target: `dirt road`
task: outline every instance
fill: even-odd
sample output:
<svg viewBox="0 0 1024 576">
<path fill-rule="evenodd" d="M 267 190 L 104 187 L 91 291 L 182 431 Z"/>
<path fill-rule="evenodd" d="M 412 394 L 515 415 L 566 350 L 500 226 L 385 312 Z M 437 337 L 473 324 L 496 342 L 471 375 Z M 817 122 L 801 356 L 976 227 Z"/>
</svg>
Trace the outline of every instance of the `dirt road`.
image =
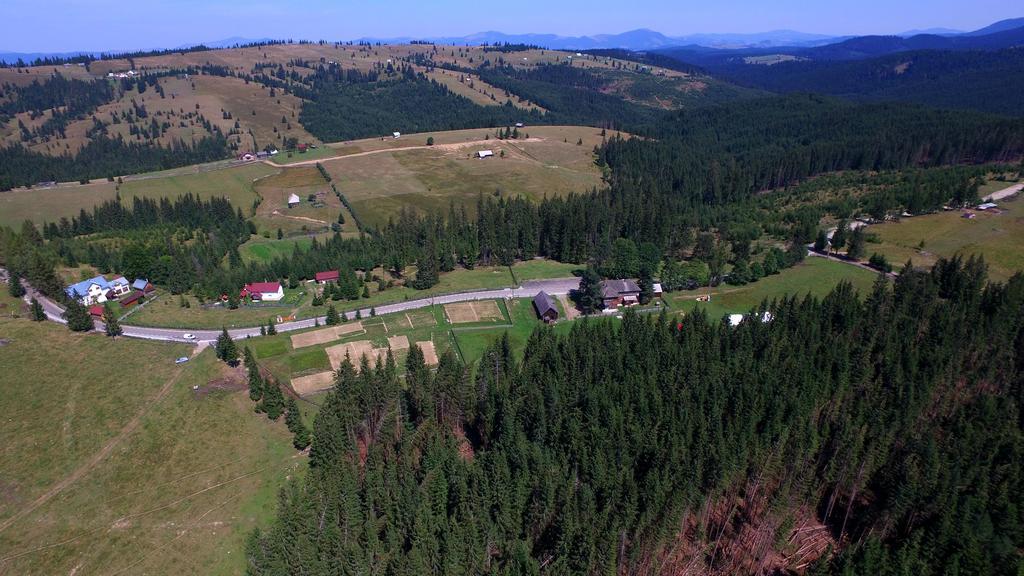
<svg viewBox="0 0 1024 576">
<path fill-rule="evenodd" d="M 278 164 L 268 160 L 263 160 L 265 164 L 278 168 L 312 165 L 377 154 L 395 152 L 415 150 L 425 150 L 429 149 L 447 151 L 454 151 L 464 148 L 485 145 L 492 145 L 496 142 L 504 142 L 500 140 L 481 140 L 444 144 L 437 144 L 432 146 L 422 145 L 386 148 L 324 158 L 302 161 L 286 164 Z M 512 144 L 543 142 L 544 138 L 531 138 L 503 141 Z"/>
</svg>

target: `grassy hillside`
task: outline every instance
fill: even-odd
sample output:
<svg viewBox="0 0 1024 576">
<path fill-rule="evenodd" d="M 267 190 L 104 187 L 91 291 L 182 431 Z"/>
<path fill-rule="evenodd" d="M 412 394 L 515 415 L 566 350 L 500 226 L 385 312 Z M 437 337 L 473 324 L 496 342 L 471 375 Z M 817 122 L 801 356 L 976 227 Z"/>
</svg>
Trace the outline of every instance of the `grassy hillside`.
<svg viewBox="0 0 1024 576">
<path fill-rule="evenodd" d="M 957 254 L 983 256 L 989 267 L 989 274 L 993 279 L 1005 281 L 1014 274 L 1024 270 L 1024 201 L 1018 196 L 1015 200 L 998 202 L 1003 210 L 996 212 L 978 212 L 974 219 L 963 218 L 963 212 L 955 211 L 927 215 L 871 226 L 867 230 L 877 236 L 881 243 L 868 245 L 868 251 L 885 255 L 890 262 L 898 266 L 910 260 L 915 266 L 932 266 L 939 257 L 951 257 Z"/>
<path fill-rule="evenodd" d="M 561 196 L 572 192 L 583 193 L 602 185 L 602 172 L 594 163 L 593 147 L 601 142 L 601 131 L 594 128 L 530 126 L 521 130 L 529 139 L 498 141 L 493 130 L 474 130 L 408 135 L 398 139 L 361 141 L 337 149 L 350 157 L 339 157 L 323 163 L 340 192 L 346 196 L 361 220 L 369 225 L 382 225 L 405 206 L 424 211 L 447 211 L 450 202 L 472 209 L 479 195 L 523 196 L 538 200 L 546 196 Z M 474 157 L 479 150 L 492 150 L 495 156 L 482 160 Z M 367 154 L 373 149 L 386 150 L 390 147 L 412 149 Z M 434 138 L 434 147 L 425 146 L 427 138 Z"/>
<path fill-rule="evenodd" d="M 302 457 L 295 453 L 284 425 L 253 414 L 242 380 L 206 352 L 184 365 L 174 365 L 174 358 L 191 353 L 188 346 L 71 333 L 63 326 L 8 316 L 18 305 L 5 295 L 0 312 L 0 364 L 0 384 L 9 409 L 0 426 L 5 442 L 0 461 L 0 572 L 14 574 L 242 574 L 244 539 L 253 528 L 267 523 L 276 492 L 287 476 L 298 473 Z"/>
<path fill-rule="evenodd" d="M 167 175 L 157 174 L 127 179 L 120 184 L 104 181 L 98 181 L 85 185 L 72 184 L 50 188 L 19 189 L 0 194 L 0 226 L 16 226 L 28 219 L 40 224 L 44 222 L 54 222 L 63 217 L 77 216 L 82 209 L 89 210 L 94 206 L 115 198 L 119 195 L 123 202 L 130 202 L 133 197 L 159 199 L 164 197 L 173 198 L 189 193 L 205 198 L 224 196 L 247 213 L 257 198 L 252 184 L 255 180 L 276 172 L 274 168 L 261 164 L 250 164 L 227 169 L 204 171 L 196 173 L 195 169 L 171 171 Z"/>
</svg>

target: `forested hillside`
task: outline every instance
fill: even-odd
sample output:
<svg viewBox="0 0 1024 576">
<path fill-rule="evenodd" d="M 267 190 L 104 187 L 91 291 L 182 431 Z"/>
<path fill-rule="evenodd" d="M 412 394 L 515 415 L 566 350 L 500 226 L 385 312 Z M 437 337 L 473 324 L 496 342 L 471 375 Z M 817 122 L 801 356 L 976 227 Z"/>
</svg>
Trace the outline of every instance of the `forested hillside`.
<svg viewBox="0 0 1024 576">
<path fill-rule="evenodd" d="M 948 260 L 929 272 L 905 270 L 891 289 L 881 280 L 864 302 L 845 284 L 823 299 L 789 299 L 768 304 L 772 321 L 747 320 L 736 329 L 695 314 L 680 322 L 627 315 L 621 324 L 602 320 L 579 325 L 565 338 L 539 328 L 519 362 L 502 342 L 488 352 L 474 374 L 446 356 L 433 374 L 418 355 L 410 354 L 403 386 L 392 359 L 357 371 L 346 362 L 316 420 L 309 473 L 282 492 L 276 523 L 248 543 L 249 574 L 563 574 L 770 573 L 808 567 L 813 574 L 1016 574 L 1022 567 L 1024 512 L 1020 509 L 1024 375 L 1024 277 L 1018 275 L 1007 285 L 985 285 L 984 264 Z"/>
<path fill-rule="evenodd" d="M 619 59 L 617 53 L 579 55 L 526 46 L 455 46 L 289 42 L 257 44 L 222 50 L 204 48 L 105 56 L 97 61 L 86 55 L 67 61 L 56 59 L 0 68 L 0 148 L 19 165 L 0 181 L 0 189 L 56 179 L 70 180 L 121 175 L 230 157 L 234 153 L 276 149 L 287 151 L 308 144 L 405 133 L 466 128 L 505 127 L 519 122 L 619 127 L 654 122 L 663 111 L 752 97 L 755 91 L 713 79 L 696 69 L 672 64 L 670 59 L 653 57 L 642 63 Z M 565 80 L 574 75 L 594 80 L 583 85 Z M 127 152 L 118 159 L 118 148 Z"/>
<path fill-rule="evenodd" d="M 909 101 L 942 108 L 968 109 L 1003 114 L 1024 115 L 1024 101 L 1019 96 L 1024 86 L 1024 49 L 1013 48 L 993 52 L 977 51 L 950 52 L 936 51 L 914 51 L 863 60 L 841 61 L 801 60 L 785 61 L 770 65 L 747 63 L 739 57 L 723 61 L 713 66 L 714 73 L 742 85 L 777 92 L 809 92 L 834 95 L 862 101 Z"/>
</svg>

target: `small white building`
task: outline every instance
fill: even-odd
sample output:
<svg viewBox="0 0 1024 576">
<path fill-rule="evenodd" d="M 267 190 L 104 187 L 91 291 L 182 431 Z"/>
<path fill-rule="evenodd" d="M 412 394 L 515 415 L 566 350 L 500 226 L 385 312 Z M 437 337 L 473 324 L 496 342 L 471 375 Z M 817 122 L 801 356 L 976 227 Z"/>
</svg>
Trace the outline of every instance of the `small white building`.
<svg viewBox="0 0 1024 576">
<path fill-rule="evenodd" d="M 490 157 L 492 157 L 494 154 L 492 150 L 481 150 L 476 153 L 478 154 L 477 155 L 478 159 L 482 159 Z"/>
<path fill-rule="evenodd" d="M 996 208 L 999 206 L 996 204 L 991 202 L 987 202 L 981 204 L 977 206 L 977 209 L 982 211 Z"/>
<path fill-rule="evenodd" d="M 394 139 L 398 139 L 401 137 L 401 133 L 397 131 L 393 132 L 393 137 Z"/>
<path fill-rule="evenodd" d="M 253 300 L 258 301 L 278 301 L 284 298 L 283 287 L 279 282 L 258 282 L 245 285 L 240 294 L 242 298 L 248 297 Z"/>
<path fill-rule="evenodd" d="M 292 193 L 288 198 L 288 207 L 291 208 L 299 204 L 301 201 L 300 197 L 296 194 Z"/>
</svg>

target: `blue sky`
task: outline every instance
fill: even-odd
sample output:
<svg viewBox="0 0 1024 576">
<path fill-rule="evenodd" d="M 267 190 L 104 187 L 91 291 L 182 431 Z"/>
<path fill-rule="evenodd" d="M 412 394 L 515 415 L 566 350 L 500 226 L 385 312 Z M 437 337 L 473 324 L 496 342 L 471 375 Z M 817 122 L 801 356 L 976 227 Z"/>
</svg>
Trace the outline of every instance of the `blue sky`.
<svg viewBox="0 0 1024 576">
<path fill-rule="evenodd" d="M 637 28 L 651 28 L 670 35 L 710 32 L 755 32 L 782 29 L 831 34 L 897 33 L 910 29 L 939 27 L 975 29 L 1004 18 L 1024 16 L 1019 0 L 649 0 L 641 2 L 594 0 L 567 2 L 520 0 L 506 2 L 454 0 L 275 0 L 0 0 L 0 17 L 5 23 L 0 51 L 51 52 L 78 50 L 118 50 L 177 46 L 234 37 L 344 40 L 362 37 L 433 36 L 459 36 L 490 30 L 512 33 L 536 32 L 575 35 L 621 32 Z"/>
</svg>

